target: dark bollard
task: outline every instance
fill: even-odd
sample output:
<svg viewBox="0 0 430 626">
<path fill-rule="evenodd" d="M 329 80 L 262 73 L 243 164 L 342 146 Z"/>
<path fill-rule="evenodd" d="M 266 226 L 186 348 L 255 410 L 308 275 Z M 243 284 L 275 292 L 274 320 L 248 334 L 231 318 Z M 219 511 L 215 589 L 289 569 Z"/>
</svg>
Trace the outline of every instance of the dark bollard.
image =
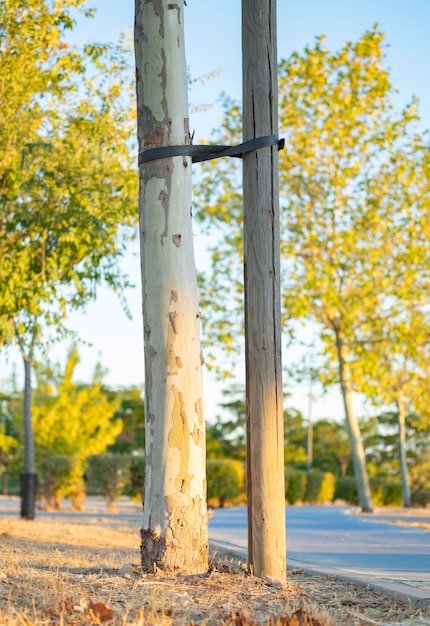
<svg viewBox="0 0 430 626">
<path fill-rule="evenodd" d="M 21 518 L 31 520 L 35 519 L 36 491 L 37 493 L 38 478 L 37 474 L 31 473 L 25 473 L 20 475 L 20 479 L 21 511 Z"/>
</svg>

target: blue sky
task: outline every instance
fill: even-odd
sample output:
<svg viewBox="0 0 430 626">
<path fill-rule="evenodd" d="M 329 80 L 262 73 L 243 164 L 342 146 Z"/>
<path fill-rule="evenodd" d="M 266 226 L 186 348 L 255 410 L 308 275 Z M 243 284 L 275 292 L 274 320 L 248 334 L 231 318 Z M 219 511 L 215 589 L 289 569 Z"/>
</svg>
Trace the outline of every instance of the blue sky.
<svg viewBox="0 0 430 626">
<path fill-rule="evenodd" d="M 278 0 L 278 58 L 285 58 L 294 50 L 301 51 L 308 44 L 312 44 L 316 35 L 323 33 L 327 36 L 327 46 L 335 49 L 348 40 L 356 40 L 377 22 L 387 36 L 387 64 L 391 71 L 393 83 L 401 90 L 400 102 L 405 102 L 413 93 L 421 98 L 423 115 L 430 116 L 430 39 L 427 26 L 430 22 L 430 0 L 330 0 Z M 195 85 L 190 95 L 190 101 L 195 104 L 214 104 L 222 91 L 235 98 L 241 98 L 241 0 L 188 0 L 185 9 L 185 21 L 187 62 L 193 77 L 204 75 L 220 67 L 222 71 L 219 76 L 203 85 Z M 92 40 L 113 41 L 124 30 L 133 28 L 134 14 L 134 2 L 130 0 L 90 0 L 87 5 L 97 7 L 96 20 L 80 20 L 72 38 L 78 41 Z M 196 138 L 207 137 L 211 129 L 216 126 L 219 110 L 216 105 L 210 113 L 194 114 L 191 119 L 196 131 Z"/>
<path fill-rule="evenodd" d="M 419 99 L 423 128 L 430 128 L 430 38 L 427 31 L 430 20 L 430 0 L 312 0 L 278 0 L 278 56 L 285 59 L 293 50 L 302 51 L 307 44 L 312 44 L 317 35 L 325 33 L 327 48 L 337 49 L 348 40 L 356 40 L 376 23 L 387 34 L 387 65 L 391 72 L 392 83 L 400 90 L 395 103 L 400 107 L 416 95 Z M 194 84 L 190 96 L 190 102 L 196 105 L 213 105 L 207 112 L 191 114 L 191 128 L 195 130 L 195 143 L 210 136 L 211 130 L 218 126 L 220 115 L 218 101 L 221 91 L 240 101 L 241 95 L 241 0 L 187 0 L 185 19 L 187 61 L 192 77 L 198 77 L 209 73 L 218 68 L 222 70 L 216 77 L 203 83 Z M 81 348 L 82 362 L 77 373 L 82 380 L 89 380 L 98 357 L 109 371 L 106 381 L 112 385 L 142 384 L 144 379 L 139 262 L 137 245 L 125 259 L 124 266 L 137 287 L 127 297 L 134 320 L 128 320 L 115 297 L 104 288 L 99 291 L 97 301 L 89 306 L 86 314 L 73 315 L 69 325 L 80 334 L 81 338 L 94 346 Z M 87 5 L 97 7 L 96 19 L 90 20 L 79 19 L 75 30 L 69 38 L 75 43 L 86 41 L 114 41 L 122 31 L 133 28 L 134 4 L 131 0 L 91 0 Z M 315 417 L 328 416 L 342 418 L 343 412 L 340 395 L 334 391 L 314 404 L 313 413 Z M 210 418 L 216 414 L 216 405 L 220 398 L 220 387 L 206 375 L 205 382 L 206 413 Z M 291 404 L 307 412 L 307 388 L 298 386 L 291 397 Z M 0 378 L 4 379 L 10 372 L 13 357 L 0 354 Z M 52 354 L 57 358 L 64 360 L 65 346 L 59 346 Z M 198 247 L 198 255 L 205 253 Z"/>
</svg>

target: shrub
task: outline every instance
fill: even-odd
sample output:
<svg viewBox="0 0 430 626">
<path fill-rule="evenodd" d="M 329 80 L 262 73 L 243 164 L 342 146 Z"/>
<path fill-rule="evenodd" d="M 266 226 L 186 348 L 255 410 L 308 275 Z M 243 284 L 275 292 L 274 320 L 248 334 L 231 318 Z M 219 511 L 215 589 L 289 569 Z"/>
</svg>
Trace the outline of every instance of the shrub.
<svg viewBox="0 0 430 626">
<path fill-rule="evenodd" d="M 340 499 L 345 501 L 351 504 L 358 504 L 358 495 L 356 482 L 354 477 L 346 476 L 344 477 L 340 477 L 336 479 L 335 491 L 334 495 L 335 499 Z"/>
<path fill-rule="evenodd" d="M 123 488 L 128 481 L 128 475 L 130 460 L 129 455 L 117 453 L 107 453 L 88 457 L 87 473 L 88 487 L 89 489 L 104 496 L 109 512 L 116 512 L 116 502 L 121 494 Z"/>
<path fill-rule="evenodd" d="M 374 505 L 380 506 L 384 505 L 384 489 L 387 481 L 382 478 L 374 477 L 370 479 L 370 484 L 372 499 Z"/>
<path fill-rule="evenodd" d="M 426 507 L 430 502 L 430 489 L 416 489 L 412 490 L 411 497 L 411 503 L 417 506 Z"/>
<path fill-rule="evenodd" d="M 324 474 L 319 471 L 313 471 L 308 473 L 307 474 L 306 486 L 305 493 L 305 500 L 312 503 L 315 503 L 319 501 L 318 498 Z"/>
<path fill-rule="evenodd" d="M 334 501 L 336 479 L 333 473 L 329 472 L 325 472 L 323 480 L 321 487 L 320 498 L 321 496 L 321 502 Z"/>
<path fill-rule="evenodd" d="M 223 507 L 227 501 L 236 498 L 244 491 L 245 481 L 244 465 L 239 461 L 227 459 L 209 459 L 206 464 L 207 474 L 207 493 L 208 499 L 216 498 L 219 502 L 219 506 Z"/>
<path fill-rule="evenodd" d="M 74 470 L 73 461 L 71 457 L 60 455 L 54 455 L 44 459 L 40 464 L 41 484 L 41 496 L 45 499 L 48 510 L 61 510 L 62 506 L 62 499 L 70 495 L 72 488 L 72 478 Z"/>
<path fill-rule="evenodd" d="M 8 484 L 7 495 L 12 496 L 19 496 L 21 492 L 21 484 L 19 475 L 13 474 L 11 474 L 8 479 Z"/>
<path fill-rule="evenodd" d="M 326 472 L 312 471 L 307 474 L 307 478 L 305 495 L 305 499 L 312 503 L 322 503 L 333 500 L 335 491 L 335 479 L 332 473 Z"/>
<path fill-rule="evenodd" d="M 386 483 L 383 488 L 383 504 L 389 506 L 402 506 L 403 502 L 403 499 L 401 485 L 396 483 Z"/>
<path fill-rule="evenodd" d="M 289 504 L 294 504 L 295 502 L 304 500 L 307 481 L 307 476 L 305 471 L 292 469 L 287 467 L 285 471 L 286 498 Z"/>
</svg>

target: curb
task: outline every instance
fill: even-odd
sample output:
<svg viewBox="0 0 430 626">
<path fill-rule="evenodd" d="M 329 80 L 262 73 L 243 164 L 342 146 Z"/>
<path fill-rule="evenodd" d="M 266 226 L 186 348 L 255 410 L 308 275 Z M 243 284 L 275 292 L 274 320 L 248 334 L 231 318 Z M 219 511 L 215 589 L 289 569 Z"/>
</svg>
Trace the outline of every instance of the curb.
<svg viewBox="0 0 430 626">
<path fill-rule="evenodd" d="M 340 570 L 335 568 L 329 568 L 305 563 L 287 556 L 287 571 L 301 570 L 308 574 L 322 576 L 333 576 L 339 579 L 367 587 L 379 593 L 392 596 L 397 599 L 408 602 L 415 608 L 419 609 L 430 615 L 430 589 L 414 585 L 404 581 L 396 581 L 384 578 L 378 578 L 371 580 L 362 575 L 347 574 Z M 222 554 L 229 558 L 236 558 L 246 562 L 247 556 L 247 549 L 228 542 L 214 540 L 210 540 L 210 546 L 216 551 L 217 548 L 222 550 Z"/>
<path fill-rule="evenodd" d="M 376 591 L 411 603 L 411 605 L 430 614 L 430 590 L 427 588 L 423 588 L 404 581 L 396 581 L 382 577 L 370 580 L 362 575 L 347 574 L 336 568 L 326 568 L 308 564 L 291 558 L 287 560 L 287 570 L 291 570 L 300 569 L 310 574 L 324 576 L 334 576 L 340 579 L 362 585 L 370 588 Z"/>
</svg>

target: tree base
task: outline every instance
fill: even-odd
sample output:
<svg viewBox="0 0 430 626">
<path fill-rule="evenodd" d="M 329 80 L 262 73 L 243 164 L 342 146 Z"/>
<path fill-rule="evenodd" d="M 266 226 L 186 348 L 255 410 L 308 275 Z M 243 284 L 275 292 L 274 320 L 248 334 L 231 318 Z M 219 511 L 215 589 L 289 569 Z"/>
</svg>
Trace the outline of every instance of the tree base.
<svg viewBox="0 0 430 626">
<path fill-rule="evenodd" d="M 166 538 L 157 536 L 152 529 L 146 530 L 141 529 L 141 563 L 143 571 L 147 573 L 169 575 L 181 574 L 184 575 L 193 575 L 205 573 L 209 570 L 208 561 L 208 544 L 204 543 L 196 550 L 195 546 L 190 549 L 188 543 L 185 549 L 179 546 L 166 541 Z"/>
<path fill-rule="evenodd" d="M 151 528 L 141 528 L 141 563 L 143 571 L 147 573 L 155 573 L 168 575 L 177 574 L 189 575 L 206 573 L 209 569 L 208 558 L 208 515 L 199 513 L 202 509 L 198 500 L 191 509 L 184 507 L 170 507 L 169 514 L 169 526 L 165 528 L 163 533 L 157 532 Z"/>
<path fill-rule="evenodd" d="M 35 517 L 36 496 L 38 483 L 38 478 L 37 474 L 31 473 L 25 473 L 20 475 L 20 484 L 21 506 L 21 519 L 33 520 Z"/>
</svg>

